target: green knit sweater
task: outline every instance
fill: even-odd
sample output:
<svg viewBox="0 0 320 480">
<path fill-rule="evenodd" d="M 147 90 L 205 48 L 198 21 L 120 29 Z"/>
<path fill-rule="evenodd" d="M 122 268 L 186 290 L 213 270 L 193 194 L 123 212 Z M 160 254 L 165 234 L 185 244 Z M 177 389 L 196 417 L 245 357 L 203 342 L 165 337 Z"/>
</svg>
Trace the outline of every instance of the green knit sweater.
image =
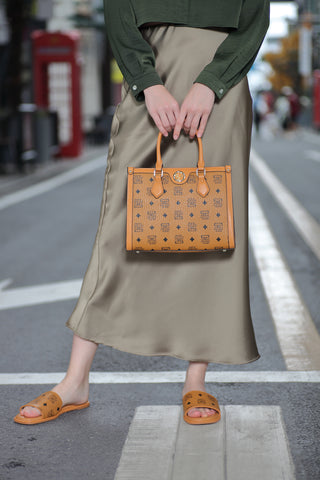
<svg viewBox="0 0 320 480">
<path fill-rule="evenodd" d="M 269 26 L 270 12 L 270 0 L 104 0 L 105 19 L 107 34 L 114 56 L 124 77 L 137 101 L 144 101 L 144 89 L 150 86 L 164 83 L 156 71 L 155 56 L 151 46 L 143 37 L 139 28 L 143 24 L 149 22 L 161 22 L 193 27 L 217 27 L 230 28 L 227 38 L 220 45 L 210 63 L 206 65 L 193 82 L 205 84 L 214 91 L 217 98 L 221 99 L 231 87 L 238 83 L 249 71 L 256 57 Z"/>
</svg>

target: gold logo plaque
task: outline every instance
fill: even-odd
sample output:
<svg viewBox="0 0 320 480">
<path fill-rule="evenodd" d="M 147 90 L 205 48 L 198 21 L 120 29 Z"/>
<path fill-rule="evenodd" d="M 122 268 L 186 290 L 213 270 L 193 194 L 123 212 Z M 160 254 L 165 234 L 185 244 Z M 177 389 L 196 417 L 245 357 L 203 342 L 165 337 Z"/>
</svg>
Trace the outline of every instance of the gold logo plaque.
<svg viewBox="0 0 320 480">
<path fill-rule="evenodd" d="M 185 173 L 183 171 L 179 171 L 179 170 L 175 172 L 174 171 L 173 178 L 174 180 L 178 182 L 181 182 L 185 180 Z"/>
</svg>

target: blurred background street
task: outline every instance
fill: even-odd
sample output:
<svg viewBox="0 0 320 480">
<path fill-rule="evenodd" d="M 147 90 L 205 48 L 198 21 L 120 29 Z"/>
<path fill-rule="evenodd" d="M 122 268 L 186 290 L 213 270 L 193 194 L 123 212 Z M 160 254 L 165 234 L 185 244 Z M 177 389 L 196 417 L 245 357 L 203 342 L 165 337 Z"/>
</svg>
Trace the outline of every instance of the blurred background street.
<svg viewBox="0 0 320 480">
<path fill-rule="evenodd" d="M 89 260 L 98 223 L 112 117 L 120 98 L 122 78 L 105 38 L 102 0 L 9 0 L 0 0 L 0 356 L 1 426 L 0 439 L 0 479 L 115 479 L 177 480 L 181 478 L 246 479 L 319 480 L 320 396 L 320 211 L 319 207 L 320 123 L 320 0 L 271 2 L 271 25 L 258 57 L 248 75 L 253 101 L 252 147 L 249 171 L 249 251 L 251 311 L 261 359 L 250 364 L 237 366 L 210 364 L 207 373 L 208 392 L 216 396 L 230 418 L 224 449 L 224 473 L 206 469 L 209 461 L 201 457 L 201 437 L 192 454 L 194 472 L 175 471 L 172 477 L 163 476 L 161 468 L 180 455 L 179 439 L 186 439 L 189 431 L 175 430 L 176 406 L 180 406 L 186 361 L 166 356 L 143 357 L 100 346 L 93 363 L 90 395 L 91 407 L 85 411 L 71 413 L 47 424 L 29 427 L 15 424 L 13 418 L 21 405 L 52 387 L 63 378 L 69 359 L 72 334 L 64 325 L 75 305 Z M 142 405 L 150 408 L 142 423 L 140 414 Z M 208 449 L 210 459 L 217 446 L 209 430 L 213 446 Z M 160 442 L 159 451 L 154 452 L 151 442 Z M 174 437 L 172 449 L 167 448 L 170 436 Z M 135 452 L 134 462 L 130 456 L 130 448 Z"/>
</svg>

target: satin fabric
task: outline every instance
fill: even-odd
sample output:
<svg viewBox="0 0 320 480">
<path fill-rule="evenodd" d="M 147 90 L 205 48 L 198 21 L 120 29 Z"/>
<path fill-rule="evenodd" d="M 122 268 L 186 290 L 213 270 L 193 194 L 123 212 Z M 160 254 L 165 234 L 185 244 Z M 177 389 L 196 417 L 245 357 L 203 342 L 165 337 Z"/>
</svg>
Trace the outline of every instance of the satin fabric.
<svg viewBox="0 0 320 480">
<path fill-rule="evenodd" d="M 248 363 L 259 358 L 250 312 L 248 262 L 248 169 L 252 122 L 252 101 L 246 76 L 213 106 L 202 140 L 206 165 L 232 165 L 233 198 L 236 248 L 233 252 L 183 253 L 127 252 L 125 248 L 127 167 L 154 167 L 158 130 L 146 108 L 145 103 L 137 102 L 124 79 L 122 86 L 121 101 L 117 106 L 112 123 L 99 224 L 89 264 L 85 274 L 79 298 L 66 325 L 81 337 L 127 352 L 142 355 L 167 355 L 190 361 L 236 364 Z M 159 25 L 143 28 L 143 35 L 153 48 L 156 58 L 156 68 L 165 85 L 180 105 L 191 87 L 193 81 L 228 34 L 218 30 L 169 25 Z M 196 165 L 198 154 L 197 139 L 191 140 L 182 132 L 178 140 L 174 142 L 171 134 L 163 138 L 161 147 L 163 164 L 172 167 L 190 167 Z"/>
</svg>

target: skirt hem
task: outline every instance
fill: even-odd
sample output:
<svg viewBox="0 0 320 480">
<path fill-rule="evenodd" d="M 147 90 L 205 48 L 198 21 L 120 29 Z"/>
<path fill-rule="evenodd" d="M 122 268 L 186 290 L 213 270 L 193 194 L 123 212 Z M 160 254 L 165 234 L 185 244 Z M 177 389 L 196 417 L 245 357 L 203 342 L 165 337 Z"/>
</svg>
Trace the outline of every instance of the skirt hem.
<svg viewBox="0 0 320 480">
<path fill-rule="evenodd" d="M 111 347 L 120 351 L 136 355 L 147 356 L 168 356 L 176 358 L 181 360 L 197 362 L 203 362 L 214 363 L 224 365 L 242 365 L 246 364 L 251 363 L 258 360 L 262 356 L 259 354 L 253 358 L 248 360 L 242 361 L 229 362 L 217 360 L 194 358 L 185 358 L 184 356 L 180 355 L 170 352 L 159 352 L 155 353 L 147 352 L 139 352 L 133 349 L 129 350 L 122 347 L 118 344 L 114 343 L 108 343 L 104 341 L 92 338 L 88 335 L 85 336 L 81 334 L 81 336 L 67 321 L 66 326 L 76 334 L 83 339 L 93 342 L 100 345 L 101 344 L 105 346 Z"/>
</svg>

